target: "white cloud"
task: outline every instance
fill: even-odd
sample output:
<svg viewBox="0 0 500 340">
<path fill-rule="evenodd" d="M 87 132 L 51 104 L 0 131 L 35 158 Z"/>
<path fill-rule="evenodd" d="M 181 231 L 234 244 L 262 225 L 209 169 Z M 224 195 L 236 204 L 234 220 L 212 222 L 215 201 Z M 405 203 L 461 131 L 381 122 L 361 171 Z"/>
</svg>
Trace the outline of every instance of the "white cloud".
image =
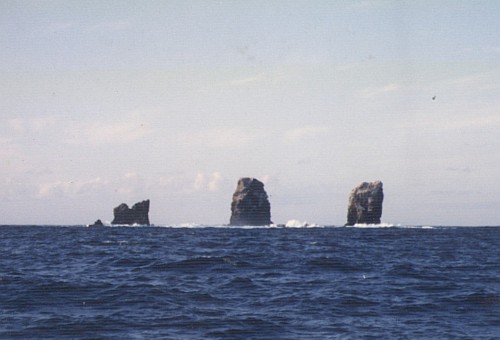
<svg viewBox="0 0 500 340">
<path fill-rule="evenodd" d="M 119 21 L 112 21 L 102 22 L 89 27 L 87 31 L 91 32 L 95 32 L 110 31 L 110 32 L 121 31 L 126 30 L 132 27 L 132 23 L 128 21 L 121 21 L 117 20 Z"/>
<path fill-rule="evenodd" d="M 176 176 L 172 176 L 162 175 L 157 180 L 156 187 L 169 187 L 173 186 L 177 183 L 177 179 Z"/>
<path fill-rule="evenodd" d="M 84 144 L 88 143 L 96 145 L 107 144 L 124 144 L 135 141 L 147 135 L 152 132 L 147 123 L 138 119 L 130 119 L 127 121 L 122 121 L 114 123 L 95 123 L 90 125 L 80 126 L 74 126 L 67 130 L 67 142 L 71 144 Z"/>
<path fill-rule="evenodd" d="M 109 189 L 118 193 L 126 195 L 134 195 L 142 193 L 146 191 L 151 188 L 155 188 L 157 184 L 153 179 L 144 178 L 140 175 L 135 172 L 128 172 L 121 176 L 109 181 Z"/>
<path fill-rule="evenodd" d="M 267 184 L 271 178 L 271 176 L 269 175 L 264 175 L 260 178 L 260 182 L 261 181 L 265 184 Z"/>
<path fill-rule="evenodd" d="M 193 146 L 204 146 L 214 148 L 235 148 L 247 146 L 257 139 L 257 134 L 246 131 L 240 128 L 214 128 L 201 131 L 188 132 L 178 135 L 178 141 L 184 145 Z"/>
<path fill-rule="evenodd" d="M 454 89 L 456 91 L 466 95 L 472 95 L 474 96 L 479 95 L 486 91 L 492 91 L 498 90 L 498 78 L 500 75 L 500 69 L 496 69 L 494 70 L 490 70 L 486 72 L 479 72 L 470 74 L 456 78 L 443 82 L 443 91 L 450 89 Z"/>
<path fill-rule="evenodd" d="M 181 195 L 196 192 L 215 192 L 219 191 L 224 178 L 218 170 L 210 173 L 199 172 L 193 177 L 184 173 L 170 176 L 144 177 L 134 172 L 128 172 L 112 178 L 104 178 L 100 177 L 89 179 L 82 178 L 78 179 L 64 180 L 60 179 L 42 182 L 38 181 L 33 181 L 29 184 L 33 195 L 38 198 L 59 197 L 72 197 L 87 194 L 95 194 L 114 193 L 128 197 L 143 195 L 153 195 L 159 192 L 163 192 L 168 189 L 169 192 Z"/>
<path fill-rule="evenodd" d="M 210 180 L 208 183 L 208 190 L 212 192 L 217 191 L 219 190 L 220 186 L 220 184 L 223 178 L 220 172 L 216 172 L 212 173 Z"/>
<path fill-rule="evenodd" d="M 53 127 L 56 123 L 56 117 L 51 115 L 47 116 L 37 117 L 27 117 L 29 118 L 18 117 L 10 119 L 7 122 L 10 129 L 14 132 L 18 134 L 29 133 L 39 133 L 44 131 L 50 127 Z"/>
<path fill-rule="evenodd" d="M 87 134 L 89 141 L 95 144 L 124 143 L 134 141 L 148 134 L 150 131 L 144 124 L 137 121 L 130 121 L 128 122 L 118 122 L 120 123 L 94 125 L 89 129 L 87 130 Z"/>
<path fill-rule="evenodd" d="M 289 142 L 294 142 L 302 140 L 308 138 L 312 138 L 325 133 L 329 130 L 328 128 L 323 126 L 308 125 L 303 127 L 291 129 L 285 132 L 285 140 Z"/>
<path fill-rule="evenodd" d="M 10 158 L 16 154 L 14 147 L 12 144 L 10 139 L 2 137 L 0 137 L 0 160 L 4 161 L 8 158 Z"/>
<path fill-rule="evenodd" d="M 253 83 L 266 80 L 266 78 L 267 78 L 265 73 L 259 73 L 259 74 L 252 76 L 238 79 L 234 80 L 229 83 L 231 85 L 243 85 L 251 83 Z"/>
<path fill-rule="evenodd" d="M 50 196 L 63 194 L 64 195 L 77 195 L 82 194 L 98 189 L 102 186 L 108 184 L 99 177 L 94 179 L 88 180 L 66 181 L 58 181 L 46 183 L 43 183 L 38 186 L 38 191 L 37 196 L 41 198 Z"/>
<path fill-rule="evenodd" d="M 432 117 L 426 116 L 425 120 L 410 123 L 406 122 L 402 123 L 398 128 L 407 129 L 415 129 L 417 128 L 422 130 L 422 132 L 429 131 L 432 131 L 469 130 L 476 129 L 492 128 L 500 125 L 500 114 L 490 114 L 471 116 L 465 116 L 459 117 L 451 113 L 445 115 Z"/>
<path fill-rule="evenodd" d="M 192 184 L 192 188 L 196 191 L 207 191 L 214 192 L 219 190 L 223 177 L 221 173 L 216 171 L 211 174 L 207 175 L 204 173 L 200 172 L 196 175 L 193 183 Z"/>
<path fill-rule="evenodd" d="M 198 191 L 199 190 L 200 190 L 204 187 L 205 183 L 205 177 L 203 173 L 198 173 L 195 178 L 193 185 L 193 188 Z"/>
<path fill-rule="evenodd" d="M 478 128 L 491 127 L 500 125 L 500 114 L 496 114 L 492 115 L 479 117 L 470 117 L 456 120 L 448 122 L 440 127 L 448 129 L 473 129 Z"/>
<path fill-rule="evenodd" d="M 125 195 L 133 195 L 142 193 L 150 188 L 154 188 L 158 186 L 159 179 L 150 179 L 146 180 L 135 172 L 130 172 L 111 178 L 105 178 L 99 177 L 91 179 L 82 179 L 56 180 L 44 182 L 37 184 L 34 183 L 36 190 L 35 197 L 42 198 L 56 196 L 74 196 L 86 194 L 109 193 L 113 192 Z"/>
<path fill-rule="evenodd" d="M 380 87 L 370 87 L 362 91 L 362 96 L 365 98 L 373 98 L 382 95 L 395 92 L 399 90 L 401 86 L 395 83 L 391 83 Z"/>
<path fill-rule="evenodd" d="M 352 1 L 348 3 L 351 7 L 355 9 L 366 10 L 371 10 L 381 8 L 387 5 L 392 4 L 390 1 L 386 0 L 363 0 L 359 1 Z"/>
<path fill-rule="evenodd" d="M 10 138 L 0 137 L 0 177 L 6 178 L 9 177 L 17 177 L 21 174 L 26 172 L 29 167 L 25 160 L 29 159 L 24 150 Z"/>
<path fill-rule="evenodd" d="M 149 134 L 152 130 L 144 119 L 139 118 L 139 115 L 130 117 L 122 121 L 114 122 L 106 122 L 104 121 L 91 123 L 85 122 L 71 122 L 55 115 L 49 115 L 38 117 L 18 117 L 7 120 L 7 129 L 13 138 L 22 137 L 28 135 L 29 137 L 34 134 L 52 134 L 53 130 L 64 131 L 64 138 L 67 143 L 72 144 L 93 144 L 97 145 L 106 144 L 123 144 L 137 140 Z"/>
<path fill-rule="evenodd" d="M 128 180 L 133 179 L 131 180 L 136 179 L 140 176 L 138 176 L 137 173 L 133 172 L 130 172 L 126 173 L 123 177 Z"/>
<path fill-rule="evenodd" d="M 47 26 L 45 31 L 49 34 L 60 33 L 65 32 L 69 30 L 75 26 L 74 23 L 68 22 L 60 22 L 58 23 L 51 23 Z"/>
</svg>

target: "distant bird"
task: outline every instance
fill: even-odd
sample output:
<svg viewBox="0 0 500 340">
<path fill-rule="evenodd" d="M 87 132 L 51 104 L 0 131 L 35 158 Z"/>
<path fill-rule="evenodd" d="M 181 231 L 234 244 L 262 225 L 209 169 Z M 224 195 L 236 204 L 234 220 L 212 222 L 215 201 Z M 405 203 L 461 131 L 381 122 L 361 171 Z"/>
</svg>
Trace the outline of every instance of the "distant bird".
<svg viewBox="0 0 500 340">
<path fill-rule="evenodd" d="M 436 98 L 436 96 L 433 96 L 432 98 L 433 102 Z"/>
</svg>

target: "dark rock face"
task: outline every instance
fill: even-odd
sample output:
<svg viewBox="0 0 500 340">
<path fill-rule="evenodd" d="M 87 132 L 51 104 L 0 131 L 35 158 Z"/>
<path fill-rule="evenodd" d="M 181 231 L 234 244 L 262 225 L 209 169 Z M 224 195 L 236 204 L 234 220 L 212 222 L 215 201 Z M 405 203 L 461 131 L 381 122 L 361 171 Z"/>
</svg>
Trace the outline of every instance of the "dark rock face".
<svg viewBox="0 0 500 340">
<path fill-rule="evenodd" d="M 230 225 L 240 226 L 243 225 L 259 226 L 272 224 L 271 218 L 270 205 L 267 194 L 264 189 L 264 184 L 255 178 L 241 178 L 238 182 L 236 190 L 233 195 L 231 207 L 232 214 L 230 220 Z"/>
<path fill-rule="evenodd" d="M 382 213 L 382 205 L 384 196 L 383 191 L 383 184 L 381 181 L 369 182 L 371 183 L 364 182 L 352 190 L 349 199 L 349 204 L 348 208 L 347 221 L 346 225 L 351 226 L 355 224 L 380 224 Z"/>
<path fill-rule="evenodd" d="M 137 203 L 130 209 L 127 204 L 123 203 L 114 209 L 114 218 L 111 224 L 121 224 L 130 225 L 135 224 L 146 225 L 150 225 L 148 214 L 149 212 L 150 200 L 147 200 Z"/>
<path fill-rule="evenodd" d="M 88 226 L 90 227 L 100 227 L 104 226 L 103 222 L 99 219 L 97 220 L 92 224 Z"/>
</svg>

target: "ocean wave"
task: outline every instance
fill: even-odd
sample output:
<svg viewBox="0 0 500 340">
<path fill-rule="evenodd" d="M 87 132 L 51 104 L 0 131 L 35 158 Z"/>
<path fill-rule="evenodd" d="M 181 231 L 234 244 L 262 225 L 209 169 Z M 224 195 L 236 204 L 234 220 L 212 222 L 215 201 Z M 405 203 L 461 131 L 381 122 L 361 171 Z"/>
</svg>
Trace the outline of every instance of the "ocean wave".
<svg viewBox="0 0 500 340">
<path fill-rule="evenodd" d="M 284 224 L 275 224 L 258 226 L 250 225 L 241 225 L 237 226 L 224 224 L 204 224 L 190 223 L 186 223 L 167 225 L 154 225 L 155 227 L 170 228 L 191 228 L 195 229 L 200 228 L 217 228 L 221 229 L 225 228 L 230 229 L 261 229 L 284 228 L 323 228 L 327 225 L 309 224 L 306 222 L 302 222 L 295 220 L 291 220 Z"/>
<path fill-rule="evenodd" d="M 190 258 L 182 260 L 176 261 L 171 262 L 161 263 L 156 262 L 150 265 L 150 268 L 157 271 L 164 271 L 175 270 L 185 272 L 197 272 L 203 270 L 213 270 L 215 267 L 220 269 L 238 267 L 246 268 L 251 265 L 247 262 L 237 260 L 226 256 L 224 257 L 200 256 L 198 257 Z"/>
<path fill-rule="evenodd" d="M 420 225 L 409 225 L 388 223 L 372 224 L 356 224 L 352 226 L 335 225 L 317 224 L 293 219 L 288 221 L 284 224 L 275 224 L 258 226 L 248 225 L 237 226 L 225 224 L 213 224 L 191 223 L 169 224 L 157 224 L 143 225 L 135 224 L 131 225 L 119 224 L 112 224 L 108 222 L 103 223 L 103 226 L 97 228 L 107 227 L 118 228 L 126 227 L 124 228 L 141 228 L 148 227 L 165 228 L 182 229 L 189 228 L 193 229 L 214 228 L 225 229 L 223 228 L 234 229 L 259 229 L 282 228 L 340 228 L 344 227 L 351 228 L 362 228 L 366 229 L 381 228 L 396 228 L 419 229 L 430 229 L 453 228 L 458 228 L 455 226 L 442 226 Z M 81 227 L 81 225 L 65 226 L 60 225 L 56 227 Z M 86 227 L 90 227 L 90 225 L 83 225 Z"/>
<path fill-rule="evenodd" d="M 293 219 L 286 222 L 285 227 L 292 228 L 304 228 L 319 227 L 319 225 L 315 224 L 310 224 L 306 221 L 303 222 L 298 220 Z"/>
<path fill-rule="evenodd" d="M 348 226 L 346 227 L 363 228 L 390 228 L 400 226 L 402 225 L 395 225 L 391 223 L 381 223 L 379 224 L 356 224 L 353 226 Z"/>
<path fill-rule="evenodd" d="M 427 225 L 405 225 L 401 224 L 385 223 L 381 223 L 379 224 L 356 224 L 353 226 L 347 226 L 345 227 L 356 228 L 396 228 L 415 229 L 434 229 L 439 227 Z"/>
<path fill-rule="evenodd" d="M 276 229 L 247 231 L 235 229 L 183 229 L 135 228 L 87 229 L 83 227 L 65 230 L 54 226 L 50 228 L 30 227 L 0 227 L 0 296 L 3 312 L 0 316 L 0 338 L 36 339 L 41 338 L 105 338 L 278 338 L 323 339 L 331 337 L 388 338 L 449 338 L 498 339 L 498 316 L 500 312 L 500 295 L 498 289 L 498 273 L 500 233 L 486 228 L 460 228 L 438 227 L 434 230 L 402 229 L 363 229 L 337 227 L 321 229 Z"/>
<path fill-rule="evenodd" d="M 237 226 L 222 224 L 207 224 L 187 223 L 172 225 L 155 225 L 156 227 L 175 228 L 220 228 L 243 229 L 259 229 L 282 228 L 342 228 L 342 225 L 330 225 L 310 223 L 309 222 L 292 219 L 287 221 L 285 224 L 275 224 L 259 226 L 245 225 L 241 226 Z M 353 226 L 345 226 L 349 228 L 405 228 L 428 229 L 433 229 L 438 228 L 437 226 L 423 225 L 408 225 L 388 223 L 382 223 L 380 224 L 356 224 Z"/>
<path fill-rule="evenodd" d="M 113 224 L 109 221 L 105 221 L 101 226 L 95 226 L 91 224 L 88 224 L 84 226 L 89 227 L 95 228 L 94 227 L 98 228 L 103 227 L 146 227 L 150 226 L 154 227 L 155 225 L 152 224 L 148 225 L 139 224 L 135 223 L 130 225 L 131 224 Z"/>
</svg>

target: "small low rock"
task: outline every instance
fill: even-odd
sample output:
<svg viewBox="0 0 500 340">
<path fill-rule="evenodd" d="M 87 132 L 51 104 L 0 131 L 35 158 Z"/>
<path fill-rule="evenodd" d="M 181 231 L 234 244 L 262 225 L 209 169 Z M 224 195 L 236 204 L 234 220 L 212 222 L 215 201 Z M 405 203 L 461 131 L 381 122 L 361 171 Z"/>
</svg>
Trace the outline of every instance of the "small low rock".
<svg viewBox="0 0 500 340">
<path fill-rule="evenodd" d="M 99 219 L 97 220 L 92 224 L 88 226 L 90 227 L 100 227 L 104 226 L 103 222 Z"/>
</svg>

